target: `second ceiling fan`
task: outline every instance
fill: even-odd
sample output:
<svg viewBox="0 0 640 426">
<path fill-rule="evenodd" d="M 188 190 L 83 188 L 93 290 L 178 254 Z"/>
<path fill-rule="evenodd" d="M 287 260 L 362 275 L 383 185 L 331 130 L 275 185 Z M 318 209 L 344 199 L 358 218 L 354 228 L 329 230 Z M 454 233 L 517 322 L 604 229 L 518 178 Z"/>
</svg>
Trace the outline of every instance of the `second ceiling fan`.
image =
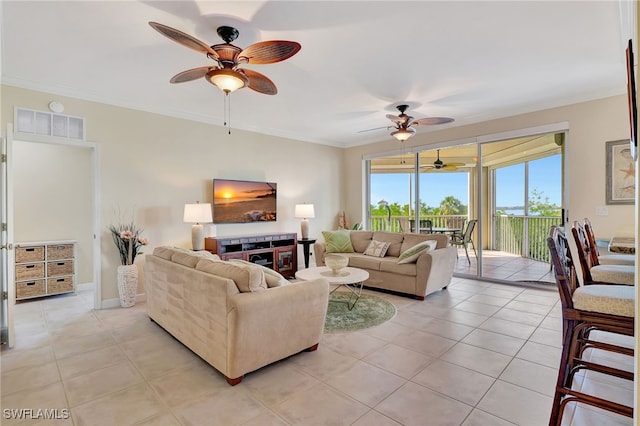
<svg viewBox="0 0 640 426">
<path fill-rule="evenodd" d="M 440 159 L 439 154 L 439 148 L 437 151 L 437 158 L 432 165 L 427 165 L 421 166 L 421 168 L 437 170 L 455 171 L 460 167 L 465 166 L 465 163 L 455 162 L 449 162 L 445 163 Z"/>
<path fill-rule="evenodd" d="M 418 119 L 414 119 L 414 117 L 407 115 L 405 112 L 410 106 L 403 104 L 395 107 L 400 111 L 399 115 L 388 114 L 385 116 L 395 124 L 387 128 L 395 130 L 391 134 L 392 136 L 401 142 L 405 141 L 414 135 L 416 126 L 426 126 L 443 124 L 453 122 L 454 118 L 442 117 L 429 117 Z"/>
</svg>

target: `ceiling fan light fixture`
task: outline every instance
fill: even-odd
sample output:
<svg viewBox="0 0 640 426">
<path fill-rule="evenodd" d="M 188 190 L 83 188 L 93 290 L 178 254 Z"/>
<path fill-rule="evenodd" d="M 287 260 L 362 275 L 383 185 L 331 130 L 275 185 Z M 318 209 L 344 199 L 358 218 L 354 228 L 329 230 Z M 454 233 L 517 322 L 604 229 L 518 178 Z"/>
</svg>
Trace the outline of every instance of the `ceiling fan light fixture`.
<svg viewBox="0 0 640 426">
<path fill-rule="evenodd" d="M 392 136 L 401 142 L 404 142 L 415 134 L 415 129 L 411 128 L 401 128 L 391 132 L 391 136 Z"/>
<path fill-rule="evenodd" d="M 249 82 L 248 78 L 241 73 L 230 69 L 215 69 L 208 72 L 206 75 L 207 80 L 211 83 L 216 86 L 226 94 L 230 93 L 247 86 Z"/>
</svg>

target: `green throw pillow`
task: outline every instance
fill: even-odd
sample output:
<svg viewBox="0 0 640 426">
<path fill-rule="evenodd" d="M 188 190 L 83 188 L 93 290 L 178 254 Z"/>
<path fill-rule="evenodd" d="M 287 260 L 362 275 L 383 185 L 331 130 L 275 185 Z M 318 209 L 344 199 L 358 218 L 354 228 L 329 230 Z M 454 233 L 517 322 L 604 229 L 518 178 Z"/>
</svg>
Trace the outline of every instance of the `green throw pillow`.
<svg viewBox="0 0 640 426">
<path fill-rule="evenodd" d="M 326 253 L 353 253 L 354 251 L 351 241 L 350 234 L 350 230 L 340 230 L 336 231 L 324 231 L 322 232 L 324 239 L 326 243 Z"/>
<path fill-rule="evenodd" d="M 407 250 L 400 254 L 398 261 L 399 264 L 410 263 L 416 262 L 419 256 L 427 251 L 435 249 L 438 241 L 432 240 L 428 240 L 415 245 Z"/>
</svg>

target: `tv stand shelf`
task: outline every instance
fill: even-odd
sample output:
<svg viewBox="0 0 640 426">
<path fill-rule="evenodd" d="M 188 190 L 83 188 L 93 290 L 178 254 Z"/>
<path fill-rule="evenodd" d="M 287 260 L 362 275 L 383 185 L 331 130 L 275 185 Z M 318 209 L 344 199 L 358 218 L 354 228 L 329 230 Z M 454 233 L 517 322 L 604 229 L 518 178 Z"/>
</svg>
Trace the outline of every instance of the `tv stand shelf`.
<svg viewBox="0 0 640 426">
<path fill-rule="evenodd" d="M 283 233 L 281 234 L 266 234 L 224 237 L 211 237 L 205 238 L 205 250 L 218 255 L 222 260 L 241 259 L 276 270 L 285 277 L 293 278 L 297 269 L 297 233 Z"/>
</svg>

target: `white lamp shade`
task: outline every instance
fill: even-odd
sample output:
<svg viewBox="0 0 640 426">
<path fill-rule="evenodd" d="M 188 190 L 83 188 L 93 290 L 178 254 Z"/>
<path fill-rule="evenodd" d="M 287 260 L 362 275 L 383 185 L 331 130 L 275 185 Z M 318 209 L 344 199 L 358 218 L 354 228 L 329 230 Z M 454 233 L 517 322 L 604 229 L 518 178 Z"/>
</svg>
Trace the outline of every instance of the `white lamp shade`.
<svg viewBox="0 0 640 426">
<path fill-rule="evenodd" d="M 185 204 L 183 220 L 186 223 L 209 223 L 213 222 L 212 215 L 211 203 L 198 203 L 196 204 Z"/>
<path fill-rule="evenodd" d="M 314 218 L 315 216 L 314 209 L 314 205 L 312 204 L 297 204 L 295 207 L 295 217 L 298 218 Z"/>
</svg>

